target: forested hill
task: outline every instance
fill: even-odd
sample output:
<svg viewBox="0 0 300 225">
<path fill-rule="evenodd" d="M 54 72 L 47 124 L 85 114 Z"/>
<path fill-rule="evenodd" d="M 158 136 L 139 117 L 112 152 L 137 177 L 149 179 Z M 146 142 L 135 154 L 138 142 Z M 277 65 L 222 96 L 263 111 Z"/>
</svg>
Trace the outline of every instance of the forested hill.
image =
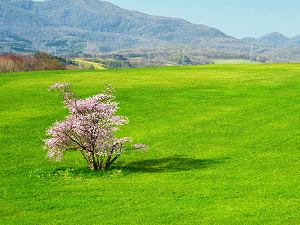
<svg viewBox="0 0 300 225">
<path fill-rule="evenodd" d="M 0 5 L 0 39 L 10 43 L 17 42 L 20 49 L 31 49 L 45 50 L 55 48 L 55 50 L 67 52 L 94 51 L 108 51 L 125 48 L 138 47 L 144 47 L 174 45 L 195 45 L 198 47 L 207 47 L 225 50 L 248 51 L 249 47 L 249 43 L 229 36 L 218 30 L 204 25 L 196 24 L 191 23 L 182 19 L 153 16 L 141 13 L 136 11 L 126 10 L 105 1 L 91 0 L 49 0 L 42 2 L 35 2 L 27 0 L 1 0 Z M 254 45 L 255 49 L 264 51 L 269 48 L 258 43 Z"/>
<path fill-rule="evenodd" d="M 274 32 L 262 36 L 258 38 L 251 38 L 253 37 L 244 38 L 243 40 L 255 42 L 271 46 L 284 47 L 292 47 L 299 46 L 300 44 L 300 35 L 298 35 L 292 38 L 289 38 L 280 33 L 276 32 Z"/>
</svg>

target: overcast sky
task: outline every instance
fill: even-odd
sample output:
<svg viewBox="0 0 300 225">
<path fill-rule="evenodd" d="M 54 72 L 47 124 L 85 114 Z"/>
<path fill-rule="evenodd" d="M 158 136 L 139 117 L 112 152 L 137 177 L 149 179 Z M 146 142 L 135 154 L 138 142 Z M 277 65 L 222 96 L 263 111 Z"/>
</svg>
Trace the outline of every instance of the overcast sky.
<svg viewBox="0 0 300 225">
<path fill-rule="evenodd" d="M 300 34 L 300 0 L 127 0 L 105 0 L 122 8 L 139 11 L 147 14 L 171 17 L 181 18 L 193 23 L 206 25 L 220 30 L 226 34 L 237 38 L 252 37 L 258 38 L 263 35 L 273 32 L 278 32 L 290 38 Z"/>
</svg>

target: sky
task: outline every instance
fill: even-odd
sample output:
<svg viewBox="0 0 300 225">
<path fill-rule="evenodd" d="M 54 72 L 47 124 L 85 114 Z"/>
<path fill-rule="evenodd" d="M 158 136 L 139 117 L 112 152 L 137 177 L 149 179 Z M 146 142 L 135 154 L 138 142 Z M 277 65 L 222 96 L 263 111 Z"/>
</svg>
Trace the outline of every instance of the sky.
<svg viewBox="0 0 300 225">
<path fill-rule="evenodd" d="M 122 8 L 139 11 L 147 14 L 180 18 L 196 24 L 201 24 L 218 29 L 226 34 L 236 38 L 253 37 L 257 38 L 266 34 L 273 32 L 278 32 L 290 38 L 300 34 L 300 0 L 132 0 L 128 1 L 120 0 L 105 0 Z"/>
<path fill-rule="evenodd" d="M 155 15 L 169 17 L 181 18 L 195 24 L 201 24 L 218 29 L 226 34 L 236 38 L 253 37 L 257 38 L 266 34 L 274 32 L 278 32 L 290 38 L 300 34 L 300 0 L 129 0 L 106 0 L 106 1 L 125 9 L 134 10 L 151 15 Z"/>
</svg>

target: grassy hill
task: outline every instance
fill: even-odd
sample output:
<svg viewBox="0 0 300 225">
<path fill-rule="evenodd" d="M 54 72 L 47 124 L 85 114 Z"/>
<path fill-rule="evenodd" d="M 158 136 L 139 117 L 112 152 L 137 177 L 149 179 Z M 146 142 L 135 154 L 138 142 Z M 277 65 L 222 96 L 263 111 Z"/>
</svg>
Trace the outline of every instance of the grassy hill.
<svg viewBox="0 0 300 225">
<path fill-rule="evenodd" d="M 0 74 L 0 152 L 0 206 L 0 224 L 93 224 L 97 223 L 120 224 L 300 224 L 299 199 L 299 176 L 300 90 L 300 64 L 244 64 L 242 65 L 214 65 L 156 68 L 87 71 L 56 71 Z M 135 142 L 148 143 L 150 151 L 142 153 L 129 153 L 122 156 L 112 166 L 109 171 L 91 171 L 85 163 L 80 153 L 67 154 L 61 163 L 48 162 L 41 138 L 46 138 L 45 129 L 51 126 L 54 121 L 63 119 L 68 113 L 58 96 L 48 93 L 47 88 L 55 82 L 70 82 L 81 97 L 87 97 L 99 93 L 107 82 L 116 88 L 117 100 L 120 104 L 119 114 L 129 117 L 130 123 L 120 130 L 119 136 L 131 136 Z"/>
</svg>

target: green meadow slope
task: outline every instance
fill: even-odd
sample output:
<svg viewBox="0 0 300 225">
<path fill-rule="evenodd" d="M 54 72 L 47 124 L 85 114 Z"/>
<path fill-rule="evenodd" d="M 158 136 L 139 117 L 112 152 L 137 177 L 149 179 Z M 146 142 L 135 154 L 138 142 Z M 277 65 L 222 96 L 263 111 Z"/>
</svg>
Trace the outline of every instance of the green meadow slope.
<svg viewBox="0 0 300 225">
<path fill-rule="evenodd" d="M 300 64 L 245 64 L 243 65 L 214 65 L 137 69 L 82 71 L 56 71 L 0 74 L 0 194 L 0 224 L 185 224 L 300 224 L 300 153 Z M 150 151 L 141 153 L 130 152 L 120 157 L 109 171 L 91 171 L 80 154 L 73 152 L 66 155 L 62 162 L 49 162 L 42 147 L 46 129 L 55 121 L 63 119 L 68 113 L 58 96 L 47 91 L 48 86 L 56 82 L 69 82 L 81 97 L 87 97 L 102 92 L 105 83 L 110 83 L 115 89 L 120 108 L 118 114 L 129 117 L 130 123 L 121 129 L 119 135 L 132 137 L 134 142 L 148 144 Z"/>
</svg>

